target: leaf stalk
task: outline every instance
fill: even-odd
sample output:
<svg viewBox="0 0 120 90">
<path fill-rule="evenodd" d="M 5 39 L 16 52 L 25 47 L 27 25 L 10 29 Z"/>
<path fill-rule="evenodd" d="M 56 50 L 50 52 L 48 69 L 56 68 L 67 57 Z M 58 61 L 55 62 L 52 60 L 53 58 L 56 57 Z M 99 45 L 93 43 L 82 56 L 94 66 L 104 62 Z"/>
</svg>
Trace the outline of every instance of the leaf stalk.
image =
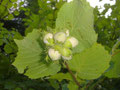
<svg viewBox="0 0 120 90">
<path fill-rule="evenodd" d="M 70 69 L 68 64 L 66 63 L 68 62 L 64 62 L 65 65 L 72 77 L 76 84 L 77 85 L 78 85 L 80 89 L 81 86 L 80 84 L 73 73 Z"/>
</svg>

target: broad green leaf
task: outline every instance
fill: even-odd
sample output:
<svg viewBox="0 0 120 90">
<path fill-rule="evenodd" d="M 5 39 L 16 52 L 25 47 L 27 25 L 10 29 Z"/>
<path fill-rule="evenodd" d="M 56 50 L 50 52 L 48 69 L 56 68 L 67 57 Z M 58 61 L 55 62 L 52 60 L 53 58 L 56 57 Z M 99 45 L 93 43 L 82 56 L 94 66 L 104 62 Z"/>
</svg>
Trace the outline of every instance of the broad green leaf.
<svg viewBox="0 0 120 90">
<path fill-rule="evenodd" d="M 50 79 L 49 78 L 49 82 L 52 87 L 54 87 L 55 90 L 59 90 L 59 86 L 60 87 L 58 82 L 56 81 L 58 80 Z"/>
<path fill-rule="evenodd" d="M 29 77 L 34 79 L 50 75 L 56 74 L 60 69 L 60 65 L 57 61 L 55 62 L 47 63 L 45 62 L 45 58 L 43 56 L 41 45 L 39 44 L 40 40 L 39 37 L 40 39 L 40 31 L 36 30 L 33 30 L 33 32 L 28 34 L 23 40 L 16 40 L 15 38 L 15 41 L 18 47 L 18 51 L 17 56 L 14 63 L 12 64 L 18 69 L 19 73 L 23 73 L 26 68 L 28 70 L 25 73 L 25 75 L 29 76 Z"/>
<path fill-rule="evenodd" d="M 2 4 L 3 6 L 7 4 L 9 1 L 10 0 L 4 0 L 1 2 L 1 6 Z"/>
<path fill-rule="evenodd" d="M 21 7 L 24 3 L 24 0 L 23 2 L 20 2 L 19 4 Z"/>
<path fill-rule="evenodd" d="M 9 14 L 8 17 L 9 20 L 13 19 L 15 17 L 11 14 Z"/>
<path fill-rule="evenodd" d="M 4 43 L 2 39 L 0 39 L 0 46 L 4 44 L 2 43 Z"/>
<path fill-rule="evenodd" d="M 74 36 L 75 37 L 79 40 L 79 44 L 75 49 L 74 51 L 76 52 L 80 52 L 87 48 L 91 47 L 96 41 L 97 39 L 97 34 L 95 32 L 93 27 L 94 23 L 93 8 L 91 7 L 90 6 L 88 2 L 85 1 L 87 0 L 74 0 L 73 2 L 67 3 L 63 5 L 63 6 L 60 10 L 58 14 L 58 17 L 56 21 L 56 31 L 62 30 L 60 31 L 66 31 L 66 29 L 69 29 L 70 31 L 70 36 Z"/>
<path fill-rule="evenodd" d="M 31 15 L 29 14 L 31 13 L 26 11 L 25 14 L 27 16 Z"/>
<path fill-rule="evenodd" d="M 3 13 L 5 9 L 5 7 L 1 5 L 0 6 L 0 16 L 4 14 Z"/>
<path fill-rule="evenodd" d="M 18 4 L 17 6 L 17 3 L 14 3 L 14 8 L 17 8 Z"/>
<path fill-rule="evenodd" d="M 69 90 L 79 90 L 77 84 L 76 86 L 75 82 L 71 82 L 70 80 L 70 83 L 68 85 Z"/>
<path fill-rule="evenodd" d="M 13 52 L 13 47 L 12 49 L 11 45 L 7 44 L 4 46 L 4 50 L 7 54 L 8 52 L 8 54 Z"/>
<path fill-rule="evenodd" d="M 74 80 L 70 73 L 69 72 L 67 73 L 58 73 L 54 75 L 51 76 L 50 79 L 55 79 L 59 81 L 60 82 L 65 79 L 66 80 L 68 80 L 74 82 Z M 85 82 L 86 81 L 79 78 L 80 77 L 76 77 L 76 78 L 80 84 L 84 84 Z M 76 75 L 75 74 L 75 76 L 76 76 Z"/>
<path fill-rule="evenodd" d="M 11 8 L 13 5 L 12 1 L 11 3 L 10 1 L 7 6 L 7 8 Z"/>
<path fill-rule="evenodd" d="M 120 53 L 117 54 L 113 56 L 111 61 L 113 62 L 113 67 L 111 67 L 111 69 L 109 71 L 105 73 L 105 77 L 106 76 L 109 78 L 119 78 L 120 76 Z"/>
<path fill-rule="evenodd" d="M 72 76 L 68 73 L 59 73 L 57 74 L 56 74 L 52 76 L 51 75 L 51 79 L 56 79 L 61 82 L 64 78 L 65 79 L 73 81 L 73 80 Z"/>
<path fill-rule="evenodd" d="M 17 11 L 14 11 L 14 13 L 16 16 L 19 15 L 19 11 L 15 10 Z"/>
<path fill-rule="evenodd" d="M 17 2 L 17 0 L 11 0 L 11 2 Z"/>
<path fill-rule="evenodd" d="M 76 72 L 81 79 L 85 79 L 89 80 L 91 79 L 95 79 L 101 76 L 104 72 L 109 66 L 109 64 L 111 57 L 108 53 L 104 48 L 104 47 L 99 44 L 94 44 L 91 48 L 87 49 L 84 51 L 78 54 L 74 55 L 72 60 L 68 61 L 68 64 L 70 68 L 72 71 L 76 71 Z"/>
</svg>

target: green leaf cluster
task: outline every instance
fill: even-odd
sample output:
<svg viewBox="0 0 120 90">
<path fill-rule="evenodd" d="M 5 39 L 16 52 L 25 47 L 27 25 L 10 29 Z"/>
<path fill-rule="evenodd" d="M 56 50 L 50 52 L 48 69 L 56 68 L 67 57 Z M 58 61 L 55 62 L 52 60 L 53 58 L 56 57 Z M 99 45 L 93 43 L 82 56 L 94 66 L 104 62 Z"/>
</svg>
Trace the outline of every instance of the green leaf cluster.
<svg viewBox="0 0 120 90">
<path fill-rule="evenodd" d="M 78 47 L 73 48 L 74 52 L 73 59 L 66 62 L 68 65 L 70 69 L 77 79 L 81 83 L 85 84 L 85 82 L 81 82 L 81 80 L 85 81 L 99 78 L 109 67 L 109 65 L 111 57 L 109 53 L 105 49 L 102 45 L 97 43 L 97 34 L 95 33 L 93 25 L 94 25 L 93 20 L 94 22 L 93 12 L 93 8 L 90 7 L 89 3 L 84 0 L 73 0 L 75 1 L 69 3 L 65 3 L 58 13 L 58 16 L 56 20 L 56 25 L 55 29 L 52 29 L 52 32 L 55 33 L 61 31 L 65 31 L 67 28 L 70 32 L 70 36 L 71 35 L 78 39 L 79 43 Z M 41 30 L 33 30 L 32 32 L 27 35 L 24 39 L 20 40 L 15 39 L 15 41 L 18 47 L 18 51 L 17 56 L 13 65 L 17 68 L 19 73 L 23 73 L 29 77 L 33 79 L 35 79 L 48 76 L 47 77 L 51 76 L 51 79 L 58 79 L 56 80 L 61 81 L 64 79 L 70 81 L 68 88 L 72 89 L 73 88 L 74 90 L 78 88 L 78 86 L 74 86 L 70 84 L 75 83 L 73 79 L 69 74 L 66 74 L 62 73 L 61 68 L 67 69 L 63 66 L 60 64 L 65 62 L 59 61 L 50 61 L 46 62 L 46 59 L 49 59 L 46 52 L 46 48 L 43 42 L 42 34 L 45 33 Z M 60 71 L 60 73 L 56 74 L 56 73 Z M 66 87 L 66 83 L 65 85 L 64 89 Z M 41 5 L 40 1 L 39 4 Z"/>
<path fill-rule="evenodd" d="M 27 8 L 19 8 L 24 11 L 25 11 L 25 13 L 27 17 L 27 18 L 24 19 L 26 27 L 27 26 L 28 26 L 25 32 L 26 35 L 30 32 L 35 28 L 39 29 L 40 28 L 45 30 L 46 28 L 47 30 L 47 26 L 54 28 L 55 28 L 55 22 L 57 15 L 57 13 L 60 8 L 67 0 L 60 0 L 59 2 L 55 0 L 33 0 L 35 1 L 31 0 L 27 0 L 29 4 L 28 4 Z"/>
<path fill-rule="evenodd" d="M 73 36 L 78 39 L 79 43 L 78 47 L 73 51 L 76 53 L 77 53 L 81 52 L 87 48 L 91 47 L 97 40 L 97 35 L 94 30 L 94 26 L 93 28 L 94 23 L 93 8 L 91 7 L 90 6 L 88 2 L 85 1 L 87 0 L 82 1 L 78 0 L 75 0 L 75 1 L 68 3 L 65 4 L 60 10 L 58 14 L 58 18 L 56 20 L 56 29 L 57 27 L 58 31 L 60 30 L 64 30 L 64 28 L 68 28 L 66 29 L 70 30 L 70 35 Z"/>
<path fill-rule="evenodd" d="M 120 64 L 120 53 L 115 54 L 112 58 L 111 63 L 114 65 L 111 65 L 111 67 L 109 71 L 105 73 L 105 77 L 106 76 L 110 78 L 119 78 L 120 76 L 120 70 L 119 72 Z"/>
<path fill-rule="evenodd" d="M 60 69 L 60 67 L 59 62 L 51 62 L 47 64 L 45 61 L 45 60 L 44 56 L 41 55 L 44 55 L 43 50 L 40 44 L 38 43 L 40 42 L 39 38 L 40 38 L 40 34 L 41 32 L 37 30 L 33 30 L 33 32 L 29 34 L 22 40 L 15 40 L 15 41 L 18 46 L 19 53 L 18 51 L 17 56 L 15 62 L 14 61 L 13 65 L 16 66 L 19 72 L 19 73 L 23 73 L 25 69 L 29 69 L 25 72 L 25 75 L 29 76 L 29 77 L 34 79 L 50 75 L 56 74 Z M 37 40 L 38 40 L 39 40 L 38 42 Z"/>
</svg>

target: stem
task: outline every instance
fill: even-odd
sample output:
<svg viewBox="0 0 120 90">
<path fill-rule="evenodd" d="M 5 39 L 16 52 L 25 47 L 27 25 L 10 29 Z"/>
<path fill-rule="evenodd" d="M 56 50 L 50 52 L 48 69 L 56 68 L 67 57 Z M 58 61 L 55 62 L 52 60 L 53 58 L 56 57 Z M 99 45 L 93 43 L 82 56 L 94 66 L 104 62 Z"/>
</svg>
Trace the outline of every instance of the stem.
<svg viewBox="0 0 120 90">
<path fill-rule="evenodd" d="M 111 56 L 114 56 L 120 52 L 120 50 L 118 51 Z"/>
<path fill-rule="evenodd" d="M 120 43 L 120 38 L 119 36 L 118 40 L 114 45 L 112 49 L 112 53 L 114 53 L 115 50 L 119 47 Z"/>
<path fill-rule="evenodd" d="M 64 63 L 66 67 L 71 75 L 76 84 L 80 87 L 81 87 L 80 83 L 78 82 L 75 76 L 71 70 L 70 69 L 66 61 L 65 63 Z"/>
</svg>

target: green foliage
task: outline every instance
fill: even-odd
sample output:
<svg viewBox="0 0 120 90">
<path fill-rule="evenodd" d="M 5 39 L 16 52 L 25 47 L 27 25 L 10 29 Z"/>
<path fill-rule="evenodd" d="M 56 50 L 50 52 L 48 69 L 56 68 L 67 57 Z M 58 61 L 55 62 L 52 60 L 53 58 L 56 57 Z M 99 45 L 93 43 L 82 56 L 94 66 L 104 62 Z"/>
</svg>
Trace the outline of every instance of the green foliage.
<svg viewBox="0 0 120 90">
<path fill-rule="evenodd" d="M 73 36 L 78 39 L 79 43 L 78 45 L 79 46 L 74 49 L 73 58 L 72 60 L 66 61 L 65 62 L 69 65 L 65 67 L 61 65 L 64 64 L 63 60 L 55 61 L 51 61 L 49 57 L 48 56 L 47 49 L 50 47 L 46 47 L 43 42 L 43 38 L 44 32 L 43 30 L 39 30 L 33 29 L 33 31 L 27 35 L 24 39 L 20 40 L 15 39 L 15 41 L 18 47 L 18 51 L 17 56 L 13 64 L 18 70 L 18 72 L 28 76 L 29 78 L 36 79 L 47 76 L 51 78 L 50 83 L 55 81 L 54 80 L 55 79 L 61 82 L 65 80 L 70 82 L 69 83 L 68 88 L 66 83 L 62 85 L 62 89 L 65 89 L 76 90 L 80 87 L 75 84 L 80 82 L 83 86 L 87 84 L 86 80 L 96 79 L 100 77 L 109 67 L 109 63 L 111 58 L 110 54 L 106 51 L 102 45 L 98 44 L 97 43 L 97 35 L 94 30 L 93 23 L 93 10 L 86 1 L 84 1 L 74 0 L 73 2 L 69 3 L 67 3 L 61 8 L 59 14 L 58 12 L 58 17 L 56 21 L 56 27 L 55 29 L 51 29 L 52 33 L 56 33 L 60 31 L 64 31 L 68 29 L 70 31 L 70 35 Z M 65 69 L 67 68 L 69 72 L 65 73 L 61 71 L 61 67 Z M 52 86 L 58 89 L 58 85 L 51 84 L 53 85 Z M 37 19 L 36 16 L 31 19 Z M 61 72 L 57 74 L 58 70 L 59 71 Z M 33 27 L 35 23 L 33 21 Z M 38 20 L 36 23 L 40 21 Z M 52 48 L 55 46 L 51 46 Z"/>
<path fill-rule="evenodd" d="M 106 4 L 104 5 L 105 9 L 102 13 L 99 12 L 99 8 L 97 6 L 94 10 L 95 20 L 94 18 L 95 23 L 94 28 L 95 26 L 95 30 L 98 34 L 98 42 L 105 46 L 106 49 L 113 54 L 117 53 L 117 50 L 115 50 L 120 48 L 118 45 L 119 45 L 119 41 L 118 39 L 119 37 L 120 36 L 119 23 L 120 22 L 119 15 L 120 5 L 119 7 L 120 1 L 118 0 L 114 0 L 116 1 L 115 5 L 110 6 L 112 5 Z M 109 89 L 110 90 L 117 89 L 115 90 L 119 89 L 119 86 L 117 86 L 117 83 L 119 83 L 119 76 L 118 78 L 119 71 L 118 73 L 119 68 L 116 68 L 119 63 L 119 59 L 117 59 L 117 54 L 113 56 L 112 57 L 112 58 L 109 69 L 106 71 L 105 76 L 101 78 L 96 81 L 95 81 L 91 84 L 90 85 L 94 84 L 93 85 L 91 90 L 94 89 Z M 105 16 L 107 12 L 110 8 L 112 11 L 111 15 L 106 18 Z M 108 78 L 105 77 L 107 76 Z M 117 39 L 118 41 L 117 43 Z M 116 62 L 118 63 L 115 63 Z M 110 78 L 112 79 L 109 79 Z M 118 79 L 115 79 L 116 78 Z M 99 87 L 100 86 L 102 87 Z"/>
<path fill-rule="evenodd" d="M 26 90 L 38 90 L 39 88 L 43 90 L 45 90 L 49 88 L 51 90 L 53 90 L 52 86 L 50 85 L 48 81 L 44 81 L 39 79 L 40 80 L 28 79 L 29 78 L 24 76 L 20 74 L 19 75 L 16 71 L 15 73 L 16 70 L 14 68 L 11 74 L 10 72 L 9 78 L 4 78 L 0 79 L 0 85 L 1 85 L 0 88 L 2 90 L 15 90 L 17 88 L 21 88 L 23 90 L 23 89 Z M 3 89 L 1 86 L 4 86 Z"/>
<path fill-rule="evenodd" d="M 25 9 L 24 11 L 29 13 L 28 15 L 27 13 L 27 18 L 24 19 L 26 27 L 27 25 L 28 27 L 25 32 L 25 34 L 29 33 L 30 32 L 35 28 L 39 29 L 39 28 L 43 29 L 47 29 L 47 26 L 54 28 L 55 26 L 55 22 L 57 15 L 57 13 L 60 8 L 67 0 L 60 0 L 59 2 L 56 0 L 49 0 L 51 1 L 47 0 L 33 0 L 35 1 L 31 0 L 28 0 L 28 8 L 23 8 Z"/>
<path fill-rule="evenodd" d="M 1 42 L 0 49 L 0 59 L 1 57 L 0 62 L 0 74 L 2 78 L 2 74 L 3 75 L 7 73 L 11 63 L 13 62 L 16 55 L 17 49 L 17 47 L 13 40 L 14 38 L 19 39 L 23 38 L 22 37 L 19 33 L 13 30 L 14 31 L 9 31 L 2 27 L 1 26 L 0 35 L 0 39 L 2 43 Z M 18 37 L 15 37 L 16 36 Z"/>
<path fill-rule="evenodd" d="M 105 73 L 105 77 L 106 76 L 110 78 L 119 78 L 120 76 L 120 69 L 119 71 L 120 65 L 120 53 L 118 53 L 114 55 L 113 56 L 111 61 L 113 64 L 109 71 Z"/>
<path fill-rule="evenodd" d="M 9 60 L 5 55 L 0 52 L 0 77 L 1 77 L 5 74 L 7 73 L 9 66 Z"/>
<path fill-rule="evenodd" d="M 29 76 L 29 77 L 34 79 L 50 75 L 56 74 L 60 69 L 60 67 L 59 62 L 54 62 L 46 63 L 45 60 L 44 53 L 42 53 L 43 48 L 42 47 L 42 46 L 38 43 L 42 40 L 38 38 L 40 38 L 40 34 L 41 32 L 37 30 L 33 30 L 33 32 L 29 34 L 22 40 L 15 40 L 16 43 L 18 47 L 19 53 L 18 51 L 17 56 L 15 62 L 14 61 L 13 65 L 16 66 L 19 72 L 19 73 L 23 73 L 26 68 L 28 70 L 25 73 L 25 75 Z M 38 39 L 39 41 L 39 42 L 37 41 Z"/>
<path fill-rule="evenodd" d="M 120 5 L 119 7 L 120 1 L 118 0 L 116 0 L 116 4 L 111 6 L 108 4 L 106 4 L 104 5 L 105 9 L 101 14 L 98 10 L 100 8 L 96 7 L 94 11 L 95 19 L 94 18 L 95 26 L 94 24 L 95 29 L 98 34 L 98 42 L 103 44 L 104 45 L 109 46 L 107 47 L 112 48 L 114 44 L 115 44 L 117 39 L 118 39 L 120 35 L 119 24 L 120 20 L 119 17 L 120 17 L 118 13 L 119 9 L 120 11 Z M 111 15 L 106 18 L 105 16 L 107 12 L 109 9 L 112 9 Z"/>
<path fill-rule="evenodd" d="M 26 87 L 30 87 L 35 88 L 35 90 L 38 88 L 44 89 L 46 89 L 41 87 L 46 87 L 48 88 L 49 86 L 50 85 L 45 82 L 43 83 L 33 82 L 33 80 L 29 81 L 30 80 L 26 77 L 27 80 L 25 80 L 23 75 L 20 77 L 18 77 L 19 74 L 13 79 L 8 80 L 8 77 L 9 79 L 11 75 L 13 76 L 11 77 L 15 77 L 13 75 L 17 73 L 18 73 L 15 68 L 13 68 L 11 64 L 14 60 L 16 56 L 16 51 L 17 53 L 18 49 L 13 39 L 23 39 L 23 38 L 20 33 L 23 33 L 24 33 L 24 28 L 27 26 L 24 26 L 24 23 L 27 23 L 27 21 L 23 23 L 24 14 L 23 9 L 25 12 L 26 18 L 32 22 L 33 22 L 34 18 L 31 20 L 29 17 L 29 16 L 33 16 L 29 14 L 36 10 L 36 8 L 32 10 L 28 8 L 27 10 L 25 6 L 24 8 L 23 2 L 19 3 L 20 4 L 16 3 L 18 1 L 16 0 L 3 0 L 1 1 L 0 2 L 0 90 L 8 89 L 9 90 L 14 90 L 16 88 L 20 88 L 28 90 L 30 89 Z M 39 22 L 34 21 L 34 26 L 35 24 L 34 28 L 38 27 L 35 25 L 40 23 L 42 19 L 40 19 L 39 20 Z M 35 2 L 35 5 L 33 5 L 30 7 L 34 6 L 33 7 L 37 5 L 37 3 L 39 2 L 32 1 L 32 5 L 33 3 L 34 2 Z M 46 17 L 45 14 L 41 14 L 40 16 L 42 17 Z M 44 12 L 49 11 L 49 8 L 46 8 Z M 26 25 L 32 26 L 33 23 L 29 23 Z M 16 30 L 16 25 L 19 25 L 21 24 L 23 25 L 19 26 L 18 27 Z M 53 12 L 49 12 L 49 14 L 53 14 Z M 44 3 L 45 6 L 48 3 Z M 62 4 L 64 3 L 60 3 L 60 7 Z M 35 20 L 37 20 L 38 18 L 35 18 Z M 15 73 L 13 74 L 10 73 L 13 72 Z M 18 81 L 21 79 L 21 82 Z M 18 29 L 20 32 L 19 34 Z M 56 8 L 59 9 L 59 7 Z M 53 23 L 52 22 L 48 22 L 51 23 Z M 22 7 L 20 6 L 23 5 Z M 55 22 L 54 20 L 52 21 Z M 63 2 L 62 0 L 61 2 Z M 35 15 L 37 15 L 36 13 Z M 51 18 L 50 16 L 49 18 Z M 37 84 L 37 88 L 36 86 Z M 38 9 L 39 11 L 39 8 Z M 47 21 L 47 18 L 46 19 Z M 46 28 L 46 25 L 45 26 Z M 23 83 L 24 82 L 26 83 Z"/>
<path fill-rule="evenodd" d="M 17 9 L 17 7 L 12 8 L 14 7 L 13 6 L 16 2 L 16 0 L 1 0 L 0 3 L 0 90 L 9 89 L 13 86 L 15 86 L 13 83 L 12 85 L 10 81 L 8 82 L 9 81 L 4 82 L 5 78 L 9 78 L 10 74 L 11 71 L 15 71 L 16 70 L 12 69 L 11 63 L 13 62 L 16 56 L 17 48 L 17 47 L 14 41 L 12 40 L 15 39 L 22 39 L 22 37 L 20 33 L 14 28 L 11 25 L 11 23 L 6 23 L 7 21 L 9 22 L 11 21 L 12 22 L 13 17 L 14 19 L 14 11 L 18 10 Z M 10 84 L 9 85 L 9 86 L 6 85 Z M 13 28 L 8 28 L 11 27 Z"/>
<path fill-rule="evenodd" d="M 116 51 L 117 48 L 118 50 L 120 43 L 120 37 L 115 44 L 112 49 L 112 53 L 113 55 Z"/>
<path fill-rule="evenodd" d="M 12 53 L 12 49 L 10 45 L 5 45 L 4 47 L 4 51 L 9 54 L 10 53 Z"/>
<path fill-rule="evenodd" d="M 58 84 L 57 80 L 49 79 L 49 83 L 50 83 L 52 87 L 54 87 L 55 90 L 59 90 L 59 82 Z"/>
<path fill-rule="evenodd" d="M 103 48 L 104 47 L 98 44 L 94 44 L 91 48 L 87 49 L 81 53 L 79 54 L 74 55 L 72 60 L 68 61 L 68 65 L 70 66 L 70 69 L 76 72 L 77 76 L 81 78 L 82 79 L 89 79 L 87 80 L 91 79 L 95 79 L 101 76 L 104 72 L 109 66 L 110 58 L 111 58 L 107 51 Z"/>
<path fill-rule="evenodd" d="M 17 0 L 10 0 L 12 1 L 6 0 L 1 0 L 0 3 L 0 19 L 10 20 L 14 18 L 14 10 L 16 14 L 17 10 L 17 7 L 14 7 L 13 9 L 14 4 L 15 6 L 17 2 Z M 21 6 L 20 4 L 19 8 Z M 17 13 L 16 15 L 18 15 Z M 12 12 L 13 12 L 13 13 L 12 14 Z"/>
<path fill-rule="evenodd" d="M 76 49 L 75 47 L 75 52 L 79 53 L 80 52 L 86 49 L 87 48 L 91 47 L 96 41 L 97 39 L 97 35 L 94 30 L 93 23 L 94 25 L 93 20 L 94 20 L 93 17 L 93 8 L 91 7 L 90 6 L 85 0 L 79 1 L 81 0 L 75 0 L 72 2 L 64 4 L 62 8 L 60 10 L 58 14 L 58 17 L 56 21 L 56 28 L 59 30 L 57 31 L 62 30 L 67 30 L 64 28 L 68 28 L 66 29 L 70 30 L 70 35 L 76 37 L 78 39 L 79 43 L 79 45 L 78 45 Z"/>
<path fill-rule="evenodd" d="M 23 38 L 25 39 L 19 40 L 15 39 L 15 43 L 16 43 L 18 47 L 18 51 L 17 56 L 13 64 L 17 69 L 19 73 L 23 74 L 27 76 L 32 79 L 44 78 L 47 76 L 48 79 L 50 75 L 50 80 L 49 80 L 51 84 L 54 88 L 58 89 L 58 84 L 52 84 L 52 82 L 55 83 L 57 79 L 61 84 L 64 80 L 69 81 L 69 82 L 68 86 L 67 83 L 63 84 L 62 85 L 62 89 L 76 90 L 81 87 L 77 84 L 75 84 L 81 82 L 82 86 L 86 86 L 87 82 L 86 80 L 96 79 L 103 75 L 103 74 L 109 67 L 110 60 L 111 58 L 110 54 L 106 51 L 102 45 L 98 44 L 97 43 L 97 35 L 94 30 L 93 24 L 93 10 L 86 1 L 84 1 L 74 0 L 73 2 L 64 4 L 59 13 L 58 12 L 58 17 L 56 21 L 56 25 L 55 29 L 51 29 L 51 32 L 54 33 L 61 31 L 69 30 L 70 31 L 70 35 L 73 36 L 78 39 L 79 43 L 77 47 L 73 49 L 74 51 L 72 60 L 66 61 L 64 62 L 68 63 L 68 67 L 67 65 L 66 68 L 61 64 L 64 64 L 63 60 L 55 61 L 51 61 L 49 57 L 48 56 L 47 49 L 50 47 L 46 47 L 43 42 L 44 29 L 40 24 L 40 27 L 43 29 L 41 30 L 32 29 L 35 28 L 35 27 L 39 28 L 39 18 L 40 16 L 34 13 L 32 14 L 31 18 L 33 22 L 29 20 L 27 21 L 34 26 L 31 29 L 30 25 L 29 30 L 33 30 L 31 33 L 27 34 L 27 36 Z M 65 69 L 67 68 L 69 72 L 66 73 L 62 72 L 62 69 Z M 41 1 L 39 1 L 38 6 L 41 5 L 42 7 Z M 58 70 L 59 71 L 61 72 L 57 74 Z M 49 24 L 45 24 L 48 25 L 49 27 Z M 47 9 L 47 4 L 46 7 Z"/>
<path fill-rule="evenodd" d="M 70 82 L 68 85 L 69 90 L 78 90 L 79 87 L 73 82 Z"/>
<path fill-rule="evenodd" d="M 42 53 L 42 48 L 44 51 L 44 49 L 41 45 L 42 42 L 40 38 L 40 32 L 36 30 L 37 31 L 33 30 L 33 32 L 29 34 L 22 40 L 15 40 L 16 43 L 19 49 L 18 49 L 19 51 L 16 58 L 15 62 L 12 64 L 17 67 L 18 71 L 21 73 L 23 73 L 26 68 L 27 70 L 25 73 L 25 75 L 29 76 L 31 78 L 37 78 L 55 74 L 56 73 L 60 70 L 60 66 L 56 64 L 53 64 L 56 62 L 52 62 L 47 65 L 47 63 L 43 62 L 46 60 L 44 60 L 45 58 L 41 55 L 44 55 L 43 51 Z M 60 22 L 61 20 L 64 20 L 63 24 L 64 23 L 68 22 L 68 21 L 73 23 L 71 29 L 69 26 L 70 30 L 70 34 L 76 35 L 74 36 L 77 37 L 79 41 L 79 45 L 77 46 L 81 47 L 76 49 L 80 49 L 82 46 L 86 46 L 86 45 L 90 47 L 92 44 L 96 42 L 95 37 L 97 38 L 92 26 L 92 24 L 85 24 L 86 21 L 86 23 L 88 22 L 85 17 L 79 17 L 79 15 L 81 14 L 77 13 L 79 9 L 84 12 L 85 12 L 83 8 L 84 7 L 86 6 L 86 10 L 87 10 L 91 11 L 89 13 L 90 17 L 89 18 L 92 23 L 93 23 L 93 17 L 92 10 L 88 3 L 84 1 L 73 1 L 73 2 L 65 4 L 58 15 L 58 18 L 56 23 L 56 28 L 63 28 L 67 27 L 67 24 L 65 24 L 66 26 L 61 25 Z M 92 48 L 87 49 L 81 53 L 79 54 L 74 55 L 72 60 L 68 61 L 68 65 L 70 66 L 70 69 L 76 72 L 80 78 L 85 79 L 95 79 L 99 77 L 109 66 L 110 56 L 104 49 L 103 47 L 98 44 L 96 44 L 91 47 Z M 72 10 L 70 11 L 75 12 L 72 14 L 73 20 L 69 21 L 70 18 L 68 19 L 65 18 L 63 19 L 60 17 L 61 13 L 63 13 L 62 11 L 64 11 L 64 7 L 67 11 L 72 7 L 76 7 Z M 84 32 L 84 28 L 86 28 L 86 30 L 90 31 L 88 35 L 84 34 L 88 31 Z M 81 25 L 83 26 L 79 26 L 76 22 L 81 23 L 82 21 L 85 22 Z M 64 13 L 64 15 L 64 16 L 69 14 L 69 18 L 71 14 L 71 12 L 67 12 L 68 13 Z M 74 30 L 79 30 L 85 33 L 81 33 L 80 34 L 76 31 Z M 58 21 L 61 26 L 60 27 L 57 25 L 58 23 Z M 85 14 L 87 13 L 83 13 L 83 16 L 87 15 Z M 92 37 L 91 38 L 91 33 L 94 36 Z M 80 18 L 76 19 L 76 16 Z M 90 63 L 92 59 L 93 63 Z M 91 29 L 89 28 L 88 30 L 88 27 L 91 27 Z M 81 35 L 83 37 L 80 39 Z M 100 59 L 99 61 L 100 57 L 102 57 L 101 60 Z M 53 71 L 52 69 L 55 67 L 55 68 Z M 74 27 L 74 23 L 76 24 Z M 89 47 L 86 47 L 83 49 L 87 48 Z M 97 66 L 93 65 L 96 64 Z M 40 43 L 38 42 L 39 40 L 40 42 Z M 86 57 L 86 58 L 84 57 L 85 55 Z M 95 56 L 92 55 L 94 54 Z M 88 43 L 89 41 L 89 45 Z M 91 70 L 90 68 L 91 66 Z M 81 63 L 82 62 L 84 63 Z"/>
<path fill-rule="evenodd" d="M 16 0 L 1 0 L 0 3 L 0 90 L 39 90 L 37 89 L 46 90 L 78 90 L 78 86 L 75 81 L 69 70 L 70 69 L 77 81 L 81 84 L 82 88 L 81 90 L 95 90 L 102 89 L 111 90 L 116 89 L 114 90 L 119 90 L 119 87 L 117 83 L 119 83 L 119 64 L 120 53 L 116 51 L 119 50 L 119 40 L 116 44 L 116 42 L 120 35 L 119 24 L 120 18 L 119 14 L 120 6 L 119 7 L 120 1 L 116 0 L 116 4 L 112 6 L 108 4 L 105 5 L 105 10 L 101 13 L 98 12 L 98 8 L 96 8 L 94 14 L 96 19 L 93 19 L 93 10 L 88 3 L 84 0 L 75 0 L 70 3 L 64 3 L 68 0 L 59 0 L 59 2 L 56 0 L 27 0 L 18 4 Z M 73 59 L 68 61 L 68 68 L 63 64 L 66 63 L 62 60 L 56 61 L 51 61 L 47 54 L 47 47 L 43 43 L 43 33 L 47 30 L 54 33 L 61 31 L 70 30 L 70 35 L 75 37 L 80 41 L 77 47 L 73 49 L 74 53 L 73 54 Z M 105 13 L 111 8 L 112 10 L 111 16 L 105 19 Z M 24 31 L 28 35 L 23 38 L 20 33 L 23 35 Z M 112 52 L 112 56 L 105 50 L 106 49 L 110 52 Z M 23 3 L 27 1 L 27 6 Z M 109 78 L 118 78 L 118 79 L 107 79 Z M 110 64 L 109 66 L 110 58 L 112 58 Z M 56 19 L 57 15 L 57 11 L 58 13 L 58 18 Z M 47 28 L 48 26 L 53 29 Z M 100 44 L 97 44 L 97 40 Z M 97 39 L 97 35 L 98 34 L 98 41 Z M 96 28 L 94 32 L 94 27 Z M 105 46 L 104 50 L 103 44 Z M 15 26 L 18 25 L 18 28 Z M 93 23 L 95 20 L 95 24 Z M 13 24 L 10 22 L 14 22 Z M 61 9 L 60 8 L 63 5 Z"/>
<path fill-rule="evenodd" d="M 73 80 L 72 76 L 68 73 L 59 73 L 57 74 L 56 74 L 50 77 L 52 79 L 56 79 L 60 82 L 64 79 L 66 79 L 72 81 L 73 81 Z"/>
</svg>

